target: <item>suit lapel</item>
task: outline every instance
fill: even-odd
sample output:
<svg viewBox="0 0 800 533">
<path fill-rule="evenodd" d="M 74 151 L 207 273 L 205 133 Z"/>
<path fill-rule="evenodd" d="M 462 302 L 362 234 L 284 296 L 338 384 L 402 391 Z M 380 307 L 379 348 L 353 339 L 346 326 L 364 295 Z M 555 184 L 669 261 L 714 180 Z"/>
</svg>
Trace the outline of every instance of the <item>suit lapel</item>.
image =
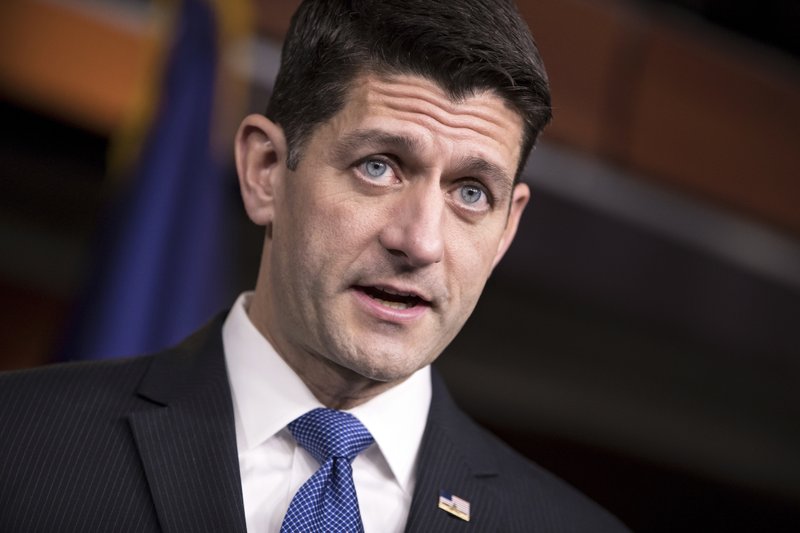
<svg viewBox="0 0 800 533">
<path fill-rule="evenodd" d="M 156 355 L 138 390 L 139 394 L 154 403 L 152 408 L 131 413 L 129 420 L 149 484 L 160 523 L 165 532 L 201 532 L 232 531 L 245 533 L 245 526 L 233 411 L 220 333 L 222 318 L 219 318 L 175 349 Z"/>
<path fill-rule="evenodd" d="M 498 475 L 498 470 L 492 454 L 484 449 L 485 438 L 471 421 L 455 406 L 438 374 L 434 371 L 432 375 L 433 393 L 428 421 L 420 450 L 416 486 L 406 527 L 407 533 L 431 531 L 444 532 L 477 531 L 502 531 L 503 517 L 492 484 Z M 470 502 L 470 521 L 466 522 L 437 507 L 441 489 Z"/>
</svg>

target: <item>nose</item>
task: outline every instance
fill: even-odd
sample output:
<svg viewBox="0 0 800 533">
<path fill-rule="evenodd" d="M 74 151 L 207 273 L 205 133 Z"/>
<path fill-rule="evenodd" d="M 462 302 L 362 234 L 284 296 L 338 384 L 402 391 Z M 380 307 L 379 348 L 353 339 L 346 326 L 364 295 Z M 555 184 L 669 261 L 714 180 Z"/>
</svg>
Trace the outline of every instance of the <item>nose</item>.
<svg viewBox="0 0 800 533">
<path fill-rule="evenodd" d="M 380 241 L 383 247 L 395 256 L 403 258 L 408 266 L 418 268 L 441 262 L 444 250 L 444 229 L 445 199 L 439 186 L 423 186 L 419 183 L 397 194 L 397 201 L 389 215 L 389 219 L 380 234 Z"/>
</svg>

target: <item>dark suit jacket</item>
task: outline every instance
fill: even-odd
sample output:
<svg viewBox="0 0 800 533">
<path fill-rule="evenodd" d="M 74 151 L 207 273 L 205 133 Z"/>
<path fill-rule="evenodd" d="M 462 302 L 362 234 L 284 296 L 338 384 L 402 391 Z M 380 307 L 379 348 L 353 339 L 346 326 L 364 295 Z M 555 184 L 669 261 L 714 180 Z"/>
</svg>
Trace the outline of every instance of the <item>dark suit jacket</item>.
<svg viewBox="0 0 800 533">
<path fill-rule="evenodd" d="M 245 532 L 245 525 L 232 404 L 220 336 L 220 318 L 177 347 L 159 354 L 117 361 L 68 364 L 0 375 L 0 532 L 28 532 Z M 438 377 L 434 377 L 431 409 L 421 448 L 417 483 L 406 531 L 443 532 L 456 531 L 607 532 L 626 531 L 618 521 L 566 484 L 520 456 L 472 422 L 455 406 Z M 437 508 L 440 488 L 447 490 L 471 502 L 471 522 L 462 521 Z"/>
</svg>

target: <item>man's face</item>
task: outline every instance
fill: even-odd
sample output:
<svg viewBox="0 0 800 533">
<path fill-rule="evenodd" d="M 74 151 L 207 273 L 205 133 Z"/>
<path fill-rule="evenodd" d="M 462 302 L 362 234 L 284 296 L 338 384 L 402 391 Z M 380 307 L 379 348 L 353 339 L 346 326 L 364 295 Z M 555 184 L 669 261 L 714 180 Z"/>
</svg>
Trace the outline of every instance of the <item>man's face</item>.
<svg viewBox="0 0 800 533">
<path fill-rule="evenodd" d="M 519 156 L 523 121 L 493 93 L 484 93 L 454 104 L 436 84 L 416 76 L 362 77 L 355 81 L 343 110 L 316 129 L 304 145 L 301 160 L 294 172 L 283 168 L 274 185 L 274 208 L 262 275 L 266 277 L 265 305 L 267 334 L 283 355 L 321 358 L 376 381 L 397 382 L 434 360 L 457 334 L 476 304 L 489 274 L 510 243 L 529 194 L 526 184 L 512 185 Z"/>
</svg>

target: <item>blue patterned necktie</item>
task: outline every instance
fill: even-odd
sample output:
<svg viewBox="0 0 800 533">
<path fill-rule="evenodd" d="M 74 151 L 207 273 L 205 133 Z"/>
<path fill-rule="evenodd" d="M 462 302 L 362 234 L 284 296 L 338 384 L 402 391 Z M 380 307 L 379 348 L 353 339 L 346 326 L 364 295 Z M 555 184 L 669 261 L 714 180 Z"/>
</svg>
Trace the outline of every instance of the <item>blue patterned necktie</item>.
<svg viewBox="0 0 800 533">
<path fill-rule="evenodd" d="M 321 466 L 300 488 L 292 500 L 281 527 L 281 533 L 340 532 L 349 533 L 364 532 L 353 480 L 351 463 L 357 455 L 373 442 L 373 438 L 367 429 L 353 416 L 347 413 L 330 409 L 317 408 L 291 422 L 288 427 L 297 442 L 320 462 Z"/>
</svg>

